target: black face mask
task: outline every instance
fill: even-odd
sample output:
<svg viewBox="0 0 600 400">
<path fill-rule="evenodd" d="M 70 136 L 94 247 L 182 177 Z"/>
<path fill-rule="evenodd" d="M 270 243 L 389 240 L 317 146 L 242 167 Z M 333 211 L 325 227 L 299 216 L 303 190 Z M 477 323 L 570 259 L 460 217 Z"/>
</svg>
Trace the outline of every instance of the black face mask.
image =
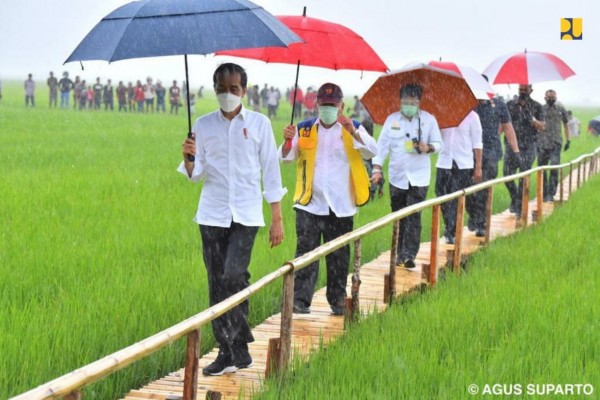
<svg viewBox="0 0 600 400">
<path fill-rule="evenodd" d="M 528 100 L 530 98 L 529 94 L 525 93 L 520 93 L 519 95 L 519 99 L 522 100 Z"/>
<path fill-rule="evenodd" d="M 554 99 L 550 99 L 546 100 L 547 105 L 549 106 L 553 106 L 555 104 L 556 100 Z"/>
</svg>

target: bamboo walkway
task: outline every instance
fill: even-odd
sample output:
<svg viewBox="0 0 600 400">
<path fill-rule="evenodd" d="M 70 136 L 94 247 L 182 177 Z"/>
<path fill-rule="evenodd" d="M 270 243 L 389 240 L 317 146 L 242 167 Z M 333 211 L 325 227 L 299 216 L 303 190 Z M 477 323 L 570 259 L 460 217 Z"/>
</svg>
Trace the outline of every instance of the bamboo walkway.
<svg viewBox="0 0 600 400">
<path fill-rule="evenodd" d="M 198 376 L 198 399 L 211 398 L 219 398 L 218 395 L 210 398 L 210 392 L 220 393 L 223 399 L 236 399 L 240 396 L 250 398 L 253 393 L 261 390 L 265 377 L 269 339 L 279 337 L 281 314 L 277 313 L 252 330 L 256 340 L 248 346 L 254 361 L 253 367 L 219 377 Z M 325 295 L 325 287 L 315 293 L 310 314 L 305 315 L 293 314 L 292 337 L 293 356 L 306 357 L 320 346 L 334 340 L 344 332 L 344 317 L 332 316 Z M 362 314 L 384 311 L 387 307 L 383 299 L 385 274 L 389 273 L 390 252 L 387 251 L 374 260 L 360 267 L 360 308 Z M 125 396 L 123 400 L 160 399 L 182 399 L 184 370 L 183 368 L 137 390 L 133 390 Z M 422 263 L 429 264 L 430 250 L 430 242 L 421 244 L 419 253 L 416 260 L 417 267 L 412 270 L 397 267 L 396 276 L 396 295 L 400 296 L 422 285 L 426 281 L 422 277 Z M 508 210 L 492 216 L 491 225 L 490 240 L 511 234 L 517 230 L 518 220 Z M 461 254 L 467 254 L 477 250 L 483 243 L 483 238 L 477 237 L 465 227 L 463 233 Z M 438 265 L 442 267 L 446 264 L 448 250 L 454 250 L 454 245 L 445 244 L 441 238 Z M 200 369 L 215 359 L 218 350 L 216 348 L 199 359 Z M 559 198 L 557 194 L 555 203 L 543 203 L 542 213 L 544 218 L 551 214 Z M 569 176 L 563 180 L 563 201 L 567 201 L 569 194 Z M 529 202 L 529 214 L 538 207 L 535 199 Z M 572 190 L 576 190 L 579 185 L 578 179 L 571 179 Z M 348 278 L 348 295 L 352 283 L 350 274 Z M 536 224 L 529 216 L 529 224 Z"/>
</svg>

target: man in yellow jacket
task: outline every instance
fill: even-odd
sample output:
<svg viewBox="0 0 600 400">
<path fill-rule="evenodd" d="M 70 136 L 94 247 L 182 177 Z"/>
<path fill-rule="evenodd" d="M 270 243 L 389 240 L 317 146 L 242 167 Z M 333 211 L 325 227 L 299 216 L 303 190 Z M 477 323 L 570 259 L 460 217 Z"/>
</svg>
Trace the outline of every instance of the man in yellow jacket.
<svg viewBox="0 0 600 400">
<path fill-rule="evenodd" d="M 296 213 L 297 257 L 321 245 L 321 240 L 328 242 L 352 230 L 357 207 L 368 203 L 370 183 L 363 160 L 372 158 L 376 153 L 376 142 L 359 123 L 343 115 L 344 106 L 342 89 L 333 83 L 324 83 L 317 92 L 318 117 L 303 121 L 296 126 L 290 125 L 285 128 L 284 135 L 286 140 L 279 150 L 281 159 L 285 162 L 297 161 L 297 179 L 294 200 Z M 346 282 L 349 269 L 349 246 L 344 246 L 326 257 L 327 275 L 327 299 L 334 315 L 343 315 L 346 295 Z M 294 313 L 309 313 L 318 275 L 318 261 L 297 272 L 295 278 Z"/>
</svg>

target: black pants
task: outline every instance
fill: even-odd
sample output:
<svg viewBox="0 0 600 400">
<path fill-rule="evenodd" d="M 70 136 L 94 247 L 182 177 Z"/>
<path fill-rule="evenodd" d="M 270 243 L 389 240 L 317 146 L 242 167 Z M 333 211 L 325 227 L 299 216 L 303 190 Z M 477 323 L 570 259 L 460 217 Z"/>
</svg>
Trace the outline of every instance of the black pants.
<svg viewBox="0 0 600 400">
<path fill-rule="evenodd" d="M 328 242 L 351 231 L 353 227 L 353 217 L 337 217 L 330 209 L 330 214 L 326 216 L 315 215 L 303 210 L 296 209 L 296 227 L 297 239 L 296 258 L 320 246 L 322 237 L 324 242 Z M 349 270 L 350 247 L 347 245 L 326 256 L 327 280 L 326 296 L 329 304 L 333 307 L 345 308 L 346 288 L 347 277 Z M 295 273 L 294 294 L 294 303 L 300 307 L 310 307 L 318 276 L 319 268 L 319 263 L 315 262 L 305 268 Z"/>
<path fill-rule="evenodd" d="M 249 286 L 250 275 L 248 271 L 252 248 L 259 227 L 249 227 L 233 222 L 229 228 L 200 225 L 200 230 L 203 248 L 203 258 L 207 270 L 210 306 L 214 305 Z M 222 346 L 230 345 L 234 343 L 246 343 L 254 341 L 247 319 L 249 307 L 248 301 L 245 301 L 227 313 L 212 321 L 213 330 L 216 341 Z"/>
<path fill-rule="evenodd" d="M 520 148 L 521 160 L 521 164 L 520 166 L 517 158 L 510 148 L 507 148 L 505 152 L 503 174 L 506 176 L 527 170 L 531 168 L 536 157 L 536 150 L 535 146 L 527 148 Z M 514 181 L 512 181 L 505 183 L 511 198 L 511 203 L 516 209 L 519 214 L 522 208 L 523 180 L 520 178 L 518 188 Z"/>
<path fill-rule="evenodd" d="M 484 189 L 466 197 L 466 209 L 469 215 L 469 226 L 475 229 L 485 229 L 486 217 L 486 207 L 488 199 L 488 193 L 487 189 Z M 491 160 L 484 158 L 482 160 L 482 182 L 488 181 L 497 178 L 498 172 L 498 160 Z"/>
<path fill-rule="evenodd" d="M 560 157 L 562 145 L 559 143 L 554 143 L 554 146 L 547 148 L 538 148 L 538 166 L 551 165 L 556 165 L 560 164 Z M 548 198 L 552 198 L 556 195 L 558 184 L 558 170 L 554 170 L 550 171 L 544 171 L 543 188 L 543 192 L 544 200 Z"/>
<path fill-rule="evenodd" d="M 421 211 L 405 218 L 400 221 L 399 232 L 397 247 L 397 263 L 401 263 L 408 259 L 414 260 L 419 251 L 421 231 L 422 227 L 421 222 Z M 423 201 L 425 200 L 428 190 L 428 186 L 422 187 L 415 187 L 409 184 L 409 189 L 400 189 L 390 184 L 390 194 L 391 208 L 392 212 Z"/>
<path fill-rule="evenodd" d="M 437 168 L 436 179 L 436 185 L 435 190 L 437 196 L 442 196 L 469 187 L 472 183 L 472 179 L 473 169 L 459 169 L 454 161 L 451 169 L 447 169 Z M 457 205 L 458 201 L 455 199 L 441 205 L 442 214 L 445 226 L 445 236 L 454 238 L 456 229 Z"/>
</svg>

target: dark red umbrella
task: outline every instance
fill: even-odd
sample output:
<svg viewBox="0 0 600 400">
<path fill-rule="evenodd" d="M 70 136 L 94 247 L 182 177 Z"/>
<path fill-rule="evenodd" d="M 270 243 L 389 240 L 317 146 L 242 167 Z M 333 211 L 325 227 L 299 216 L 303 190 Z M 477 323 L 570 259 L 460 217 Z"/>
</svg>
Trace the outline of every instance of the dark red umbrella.
<svg viewBox="0 0 600 400">
<path fill-rule="evenodd" d="M 270 63 L 277 63 L 296 64 L 297 68 L 295 85 L 296 89 L 300 65 L 313 66 L 337 70 L 344 69 L 366 71 L 377 71 L 384 72 L 388 70 L 387 66 L 363 38 L 350 29 L 342 25 L 306 16 L 306 7 L 302 16 L 276 16 L 280 21 L 305 41 L 291 44 L 287 48 L 267 47 L 237 50 L 219 51 L 214 54 L 219 55 L 225 55 L 260 60 Z"/>
</svg>

